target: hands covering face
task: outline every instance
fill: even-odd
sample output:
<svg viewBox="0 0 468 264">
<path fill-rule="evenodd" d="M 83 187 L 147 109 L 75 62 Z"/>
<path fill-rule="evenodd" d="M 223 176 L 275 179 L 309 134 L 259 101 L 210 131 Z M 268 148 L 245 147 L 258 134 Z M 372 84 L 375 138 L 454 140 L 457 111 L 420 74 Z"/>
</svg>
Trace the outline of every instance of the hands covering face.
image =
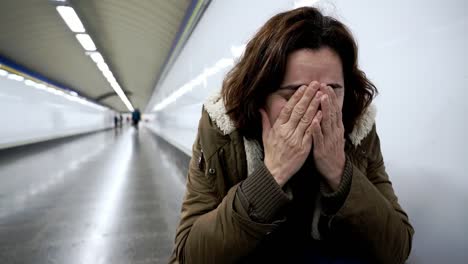
<svg viewBox="0 0 468 264">
<path fill-rule="evenodd" d="M 307 86 L 301 86 L 288 101 L 275 122 L 271 124 L 266 112 L 261 109 L 263 131 L 262 135 L 265 151 L 265 164 L 279 185 L 283 186 L 303 165 L 313 147 L 313 155 L 317 169 L 333 190 L 338 188 L 343 172 L 345 163 L 344 142 L 345 144 L 341 110 L 335 93 L 331 87 L 313 81 Z"/>
</svg>

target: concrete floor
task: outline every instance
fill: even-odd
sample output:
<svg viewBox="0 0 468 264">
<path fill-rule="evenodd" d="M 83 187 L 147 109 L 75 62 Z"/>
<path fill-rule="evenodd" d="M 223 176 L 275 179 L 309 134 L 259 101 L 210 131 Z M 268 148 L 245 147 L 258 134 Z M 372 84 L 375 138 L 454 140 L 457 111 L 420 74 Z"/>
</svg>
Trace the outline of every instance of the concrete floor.
<svg viewBox="0 0 468 264">
<path fill-rule="evenodd" d="M 123 128 L 119 130 L 110 130 L 64 140 L 60 140 L 7 150 L 0 151 L 0 263 L 115 263 L 166 263 L 171 252 L 184 188 L 184 180 L 189 158 L 149 132 L 144 129 Z"/>
</svg>

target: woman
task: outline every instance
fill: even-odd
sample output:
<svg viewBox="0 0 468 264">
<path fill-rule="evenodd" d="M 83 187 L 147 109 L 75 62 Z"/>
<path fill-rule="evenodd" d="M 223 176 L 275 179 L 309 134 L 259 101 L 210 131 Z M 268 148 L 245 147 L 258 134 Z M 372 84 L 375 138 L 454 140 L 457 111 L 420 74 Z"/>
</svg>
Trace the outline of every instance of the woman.
<svg viewBox="0 0 468 264">
<path fill-rule="evenodd" d="M 356 44 L 348 29 L 339 21 L 323 15 L 315 8 L 300 8 L 276 15 L 267 22 L 247 45 L 244 55 L 226 77 L 220 95 L 213 96 L 204 105 L 188 174 L 186 195 L 182 206 L 181 221 L 178 228 L 172 262 L 189 263 L 403 263 L 410 253 L 413 229 L 398 202 L 386 173 L 374 122 L 375 110 L 371 103 L 377 92 L 375 87 L 358 68 Z"/>
</svg>

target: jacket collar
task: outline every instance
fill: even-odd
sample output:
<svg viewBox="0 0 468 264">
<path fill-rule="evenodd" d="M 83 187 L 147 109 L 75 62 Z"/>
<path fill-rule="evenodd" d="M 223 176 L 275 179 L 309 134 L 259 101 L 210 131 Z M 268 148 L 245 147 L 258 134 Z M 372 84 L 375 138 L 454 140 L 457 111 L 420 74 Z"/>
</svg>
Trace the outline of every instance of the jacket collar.
<svg viewBox="0 0 468 264">
<path fill-rule="evenodd" d="M 210 118 L 224 135 L 228 135 L 236 130 L 233 122 L 227 114 L 223 100 L 219 92 L 217 92 L 208 98 L 204 104 L 204 107 Z M 350 142 L 356 147 L 359 146 L 361 142 L 371 131 L 375 122 L 375 119 L 377 110 L 374 104 L 371 104 L 364 112 L 357 121 L 352 131 L 349 135 Z M 244 144 L 246 155 L 249 175 L 255 170 L 259 162 L 261 162 L 263 158 L 263 154 L 259 145 L 258 142 L 247 140 L 244 137 Z"/>
</svg>

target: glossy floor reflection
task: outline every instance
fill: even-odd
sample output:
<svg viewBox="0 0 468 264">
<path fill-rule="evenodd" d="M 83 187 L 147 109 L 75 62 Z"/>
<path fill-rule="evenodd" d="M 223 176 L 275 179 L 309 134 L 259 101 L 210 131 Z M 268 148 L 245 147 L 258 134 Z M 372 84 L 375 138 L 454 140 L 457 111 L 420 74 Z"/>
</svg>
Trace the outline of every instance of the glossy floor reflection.
<svg viewBox="0 0 468 264">
<path fill-rule="evenodd" d="M 0 152 L 0 263 L 166 263 L 171 251 L 184 188 L 184 179 L 189 158 L 179 152 L 147 130 L 143 129 L 124 128 L 117 131 L 113 130 L 70 139 L 38 144 Z"/>
</svg>

